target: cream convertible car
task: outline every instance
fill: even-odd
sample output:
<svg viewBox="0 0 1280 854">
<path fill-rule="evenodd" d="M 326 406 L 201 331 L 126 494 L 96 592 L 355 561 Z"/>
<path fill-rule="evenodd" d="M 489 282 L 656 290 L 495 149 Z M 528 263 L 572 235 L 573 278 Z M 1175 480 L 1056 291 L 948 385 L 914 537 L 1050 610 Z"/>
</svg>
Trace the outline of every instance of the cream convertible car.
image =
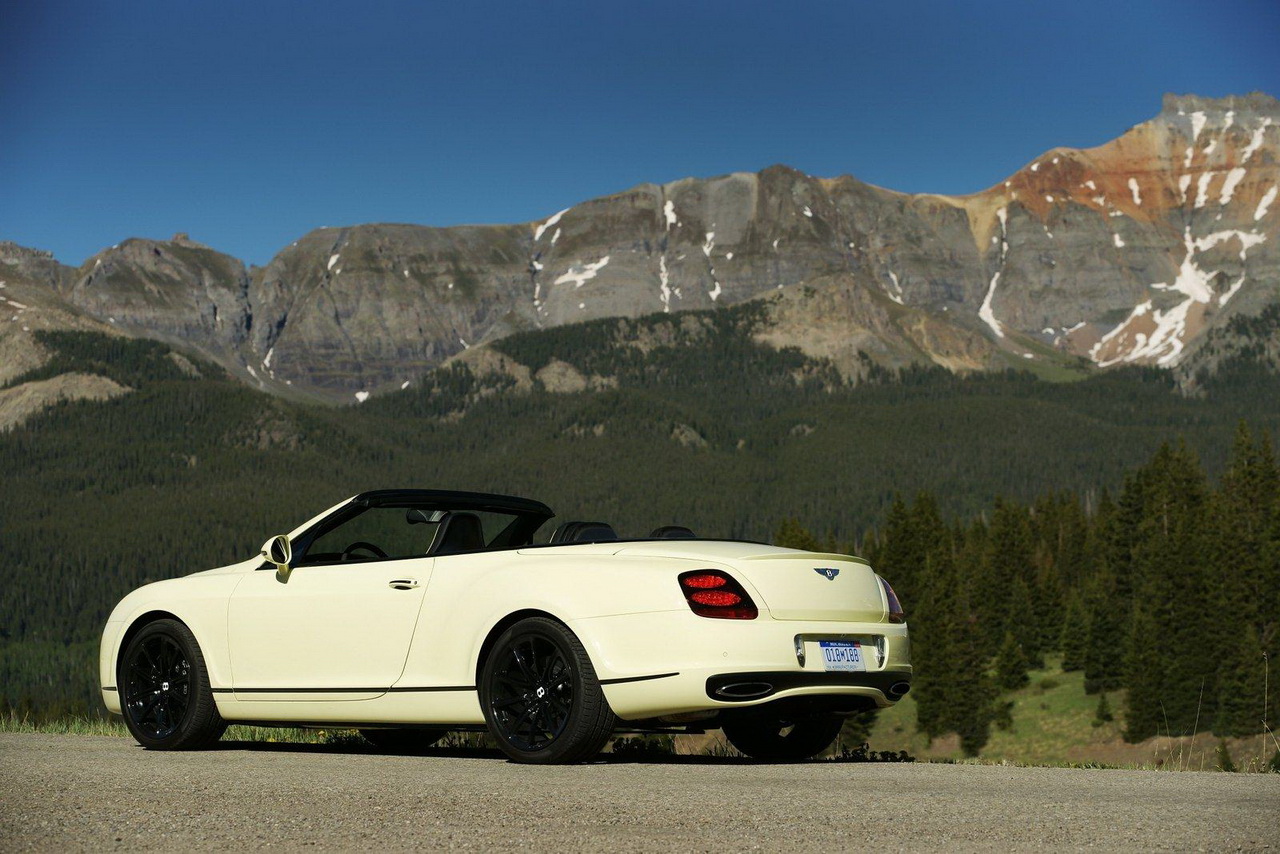
<svg viewBox="0 0 1280 854">
<path fill-rule="evenodd" d="M 663 527 L 646 539 L 623 540 L 604 523 L 566 522 L 544 543 L 534 544 L 534 534 L 555 515 L 539 501 L 493 495 L 425 490 L 364 492 L 265 544 L 261 555 L 237 564 L 147 585 L 124 597 L 111 614 L 102 639 L 100 669 L 103 699 L 145 748 L 190 750 L 216 742 L 229 722 L 358 728 L 380 749 L 408 752 L 431 744 L 449 730 L 487 730 L 506 754 L 519 762 L 578 762 L 596 755 L 614 732 L 699 732 L 720 727 L 733 745 L 754 758 L 781 760 L 814 756 L 835 740 L 845 715 L 894 703 L 910 688 L 909 642 L 901 608 L 890 586 L 860 558 L 697 537 L 685 528 Z"/>
</svg>

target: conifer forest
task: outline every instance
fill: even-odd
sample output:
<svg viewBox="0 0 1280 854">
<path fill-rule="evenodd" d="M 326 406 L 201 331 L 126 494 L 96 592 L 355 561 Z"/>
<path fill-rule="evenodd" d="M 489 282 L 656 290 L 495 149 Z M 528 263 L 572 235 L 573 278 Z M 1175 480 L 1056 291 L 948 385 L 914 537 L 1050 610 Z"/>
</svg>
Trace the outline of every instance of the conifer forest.
<svg viewBox="0 0 1280 854">
<path fill-rule="evenodd" d="M 844 384 L 820 361 L 755 343 L 728 318 L 723 327 L 639 359 L 614 350 L 592 324 L 506 340 L 503 351 L 531 365 L 552 350 L 587 373 L 615 378 L 608 386 L 568 394 L 510 388 L 459 369 L 438 369 L 431 383 L 349 407 L 308 406 L 261 394 L 201 362 L 198 375 L 180 369 L 163 343 L 49 332 L 42 343 L 53 355 L 42 375 L 78 371 L 105 375 L 133 391 L 110 401 L 62 403 L 0 435 L 0 701 L 5 711 L 35 719 L 98 713 L 97 637 L 114 602 L 140 584 L 243 560 L 267 538 L 362 490 L 394 486 L 509 492 L 544 500 L 563 518 L 603 519 L 625 536 L 641 536 L 661 524 L 684 524 L 700 534 L 862 554 L 895 586 L 910 623 L 919 727 L 933 737 L 956 732 L 967 752 L 978 752 L 1009 709 L 1003 697 L 1051 654 L 1121 713 L 1127 740 L 1207 730 L 1224 737 L 1255 733 L 1280 718 L 1274 663 L 1280 650 L 1280 473 L 1273 445 L 1280 425 L 1280 379 L 1263 366 L 1237 359 L 1187 392 L 1164 371 L 1128 368 L 1073 382 L 1052 382 L 1019 372 L 964 376 L 917 368 Z"/>
</svg>

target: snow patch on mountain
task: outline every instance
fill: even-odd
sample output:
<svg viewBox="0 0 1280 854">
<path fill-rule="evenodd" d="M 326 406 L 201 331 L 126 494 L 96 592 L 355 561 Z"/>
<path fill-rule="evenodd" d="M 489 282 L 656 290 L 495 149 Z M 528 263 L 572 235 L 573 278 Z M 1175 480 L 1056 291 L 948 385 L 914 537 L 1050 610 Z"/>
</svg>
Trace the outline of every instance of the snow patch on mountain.
<svg viewBox="0 0 1280 854">
<path fill-rule="evenodd" d="M 660 256 L 659 276 L 660 280 L 659 298 L 663 306 L 664 313 L 670 311 L 671 290 L 669 284 L 669 274 L 665 260 L 665 256 Z"/>
<path fill-rule="evenodd" d="M 1224 206 L 1230 203 L 1237 185 L 1244 178 L 1247 173 L 1246 169 L 1242 167 L 1238 167 L 1229 171 L 1226 179 L 1222 187 L 1220 197 L 1220 204 Z"/>
<path fill-rule="evenodd" d="M 1247 163 L 1263 143 L 1265 134 L 1267 130 L 1272 124 L 1272 119 L 1268 117 L 1261 122 L 1258 127 L 1253 130 L 1250 142 L 1241 155 L 1241 163 Z"/>
<path fill-rule="evenodd" d="M 1000 323 L 995 317 L 992 304 L 1002 270 L 998 269 L 991 278 L 987 292 L 979 311 L 979 318 L 990 327 L 997 337 L 1004 339 L 1005 335 Z M 1000 267 L 1003 268 L 1007 252 L 1007 208 L 1002 207 L 995 212 L 1000 224 L 1001 240 Z"/>
<path fill-rule="evenodd" d="M 534 238 L 535 242 L 541 239 L 546 230 L 558 224 L 565 213 L 573 208 L 566 208 L 553 215 L 536 228 Z"/>
<path fill-rule="evenodd" d="M 1273 185 L 1264 195 L 1260 201 L 1255 211 L 1253 218 L 1255 222 L 1260 221 L 1268 212 L 1270 206 L 1276 198 L 1277 194 L 1277 186 Z"/>
<path fill-rule="evenodd" d="M 1195 210 L 1203 207 L 1207 200 L 1207 191 L 1210 183 L 1217 173 L 1210 171 L 1202 173 L 1197 183 L 1197 193 L 1194 205 Z"/>
<path fill-rule="evenodd" d="M 1090 351 L 1090 356 L 1100 367 L 1152 358 L 1158 365 L 1169 366 L 1176 364 L 1184 349 L 1190 316 L 1193 309 L 1214 302 L 1213 281 L 1219 271 L 1202 269 L 1196 262 L 1196 255 L 1227 241 L 1237 240 L 1241 243 L 1240 259 L 1246 261 L 1248 250 L 1266 239 L 1264 235 L 1236 230 L 1226 230 L 1193 239 L 1189 227 L 1184 230 L 1184 258 L 1174 283 L 1152 283 L 1151 289 L 1182 294 L 1186 299 L 1166 310 L 1155 309 L 1152 300 L 1146 300 L 1135 307 L 1124 321 L 1105 335 Z M 1242 286 L 1245 278 L 1243 274 L 1216 300 L 1223 306 Z M 1109 347 L 1113 341 L 1118 345 L 1114 348 Z"/>
<path fill-rule="evenodd" d="M 1207 121 L 1206 113 L 1202 111 L 1196 111 L 1191 114 L 1192 134 L 1192 143 L 1197 141 Z"/>
<path fill-rule="evenodd" d="M 570 267 L 566 273 L 555 279 L 554 284 L 559 285 L 573 282 L 575 289 L 583 286 L 588 281 L 596 277 L 599 271 L 609 264 L 611 256 L 605 256 L 596 262 L 588 264 L 576 264 Z"/>
</svg>

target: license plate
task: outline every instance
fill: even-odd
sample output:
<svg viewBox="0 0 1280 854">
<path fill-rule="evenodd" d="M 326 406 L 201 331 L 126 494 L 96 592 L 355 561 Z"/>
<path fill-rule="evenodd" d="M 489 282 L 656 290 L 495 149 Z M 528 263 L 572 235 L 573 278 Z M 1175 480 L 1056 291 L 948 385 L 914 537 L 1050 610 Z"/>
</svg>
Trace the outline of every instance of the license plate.
<svg viewBox="0 0 1280 854">
<path fill-rule="evenodd" d="M 866 670 L 861 650 L 861 645 L 857 642 L 833 641 L 820 641 L 819 646 L 822 653 L 825 671 L 861 672 Z"/>
</svg>

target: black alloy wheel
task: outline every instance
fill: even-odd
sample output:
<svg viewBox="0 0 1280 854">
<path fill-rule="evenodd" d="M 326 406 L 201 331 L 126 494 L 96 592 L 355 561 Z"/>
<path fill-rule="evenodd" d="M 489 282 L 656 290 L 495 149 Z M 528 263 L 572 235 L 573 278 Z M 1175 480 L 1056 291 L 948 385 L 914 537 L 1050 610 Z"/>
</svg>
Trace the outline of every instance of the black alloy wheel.
<svg viewBox="0 0 1280 854">
<path fill-rule="evenodd" d="M 117 682 L 126 726 L 141 745 L 151 749 L 198 749 L 215 742 L 225 730 L 226 725 L 217 711 L 209 685 L 204 661 L 194 637 L 185 624 L 166 618 L 147 624 L 132 637 L 120 658 Z"/>
<path fill-rule="evenodd" d="M 567 724 L 574 699 L 575 678 L 561 649 L 544 635 L 527 634 L 512 641 L 505 649 L 492 677 L 496 688 L 490 700 L 490 707 L 506 738 L 517 750 L 533 752 L 543 749 L 562 734 Z"/>
<path fill-rule="evenodd" d="M 481 702 L 486 721 L 500 748 L 515 761 L 533 763 L 572 763 L 591 758 L 601 750 L 612 731 L 615 722 L 586 651 L 579 640 L 561 623 L 537 616 L 514 624 L 499 637 L 484 664 L 481 680 Z"/>
<path fill-rule="evenodd" d="M 797 716 L 786 718 L 766 713 L 744 714 L 726 718 L 722 726 L 725 736 L 734 747 L 751 758 L 768 761 L 797 761 L 810 758 L 822 752 L 836 740 L 843 723 L 843 718 L 833 715 Z"/>
</svg>

